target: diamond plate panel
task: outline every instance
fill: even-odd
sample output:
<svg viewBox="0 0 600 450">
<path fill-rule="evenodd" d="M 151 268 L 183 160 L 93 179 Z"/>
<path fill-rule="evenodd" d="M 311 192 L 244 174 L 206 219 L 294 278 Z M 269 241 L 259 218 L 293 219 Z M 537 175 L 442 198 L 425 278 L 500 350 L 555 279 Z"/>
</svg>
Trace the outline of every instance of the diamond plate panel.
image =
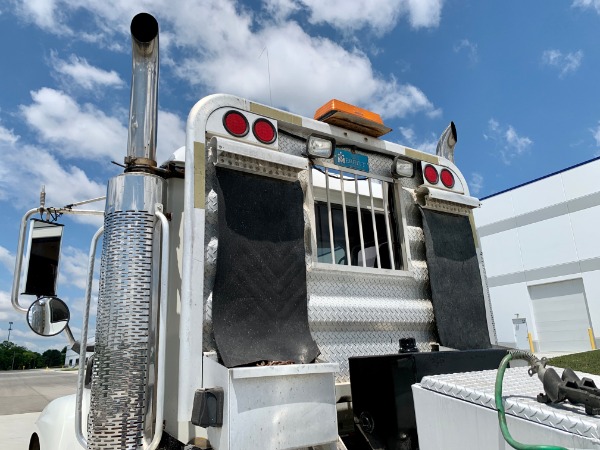
<svg viewBox="0 0 600 450">
<path fill-rule="evenodd" d="M 142 443 L 143 433 L 143 416 L 146 406 L 146 391 L 149 351 L 149 336 L 152 282 L 152 258 L 154 215 L 144 212 L 119 212 L 106 215 L 96 329 L 96 342 L 91 391 L 91 402 L 88 427 L 89 449 L 138 449 Z"/>
<path fill-rule="evenodd" d="M 538 393 L 543 392 L 543 385 L 536 376 L 530 378 L 527 373 L 528 367 L 519 367 L 505 370 L 503 386 L 503 400 L 505 408 L 507 414 L 542 424 L 587 438 L 592 439 L 594 443 L 600 444 L 600 416 L 586 416 L 584 406 L 570 404 L 554 406 L 539 403 L 535 400 Z M 495 410 L 494 388 L 497 371 L 493 370 L 424 377 L 421 382 L 421 386 L 429 390 L 434 391 Z M 600 377 L 580 374 L 593 379 L 596 383 L 600 383 Z"/>
<path fill-rule="evenodd" d="M 406 232 L 410 245 L 411 257 L 416 260 L 424 261 L 426 257 L 425 240 L 424 232 L 421 228 L 413 226 L 407 226 Z"/>
<path fill-rule="evenodd" d="M 281 133 L 279 135 L 279 142 L 278 140 L 279 149 L 281 152 L 289 154 L 296 156 L 304 156 L 301 154 L 305 153 L 306 147 L 306 140 L 298 138 Z"/>
<path fill-rule="evenodd" d="M 369 275 L 352 272 L 342 273 L 321 270 L 308 272 L 307 277 L 309 300 L 309 324 L 315 340 L 319 346 L 322 359 L 340 364 L 340 370 L 335 379 L 340 382 L 349 381 L 348 358 L 354 356 L 396 353 L 398 349 L 398 339 L 405 337 L 415 337 L 418 347 L 423 351 L 429 351 L 429 342 L 436 340 L 433 311 L 431 302 L 428 298 L 428 285 L 410 277 L 384 276 L 377 274 Z"/>
</svg>

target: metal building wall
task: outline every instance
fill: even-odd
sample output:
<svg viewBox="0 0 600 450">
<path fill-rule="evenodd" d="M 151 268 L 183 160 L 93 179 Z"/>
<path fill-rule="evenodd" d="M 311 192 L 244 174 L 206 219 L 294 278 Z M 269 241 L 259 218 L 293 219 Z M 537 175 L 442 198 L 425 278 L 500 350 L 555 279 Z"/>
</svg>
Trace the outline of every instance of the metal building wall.
<svg viewBox="0 0 600 450">
<path fill-rule="evenodd" d="M 596 344 L 600 343 L 600 257 L 600 242 L 597 231 L 600 220 L 600 160 L 597 159 L 484 199 L 481 208 L 475 211 L 475 219 L 482 245 L 499 342 L 508 345 L 514 345 L 515 341 L 512 320 L 516 314 L 527 319 L 527 323 L 537 349 L 538 337 L 529 287 L 549 283 L 578 279 L 583 281 L 590 322 L 596 334 Z"/>
</svg>

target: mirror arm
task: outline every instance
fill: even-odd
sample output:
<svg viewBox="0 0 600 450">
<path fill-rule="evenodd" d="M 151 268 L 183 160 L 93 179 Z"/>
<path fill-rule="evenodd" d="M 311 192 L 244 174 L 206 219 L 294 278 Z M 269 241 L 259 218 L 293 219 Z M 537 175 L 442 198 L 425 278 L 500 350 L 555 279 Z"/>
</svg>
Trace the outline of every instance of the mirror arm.
<svg viewBox="0 0 600 450">
<path fill-rule="evenodd" d="M 78 378 L 76 396 L 75 429 L 77 440 L 84 449 L 88 449 L 87 440 L 83 433 L 82 419 L 83 401 L 83 392 L 85 380 L 85 369 L 86 367 L 85 360 L 88 348 L 87 343 L 88 327 L 90 310 L 95 259 L 97 244 L 104 231 L 104 227 L 101 226 L 94 235 L 91 242 L 89 255 L 84 308 L 84 314 L 82 328 L 81 342 L 79 346 L 79 363 Z"/>
<path fill-rule="evenodd" d="M 27 313 L 28 309 L 19 304 L 19 290 L 21 278 L 22 265 L 27 225 L 29 218 L 35 214 L 41 212 L 42 208 L 34 208 L 25 213 L 22 219 L 19 233 L 19 237 L 15 259 L 15 266 L 11 297 L 11 302 L 14 309 L 22 313 Z"/>
<path fill-rule="evenodd" d="M 64 332 L 68 340 L 72 350 L 77 346 L 80 344 L 76 341 L 68 324 L 67 324 L 64 330 Z"/>
</svg>

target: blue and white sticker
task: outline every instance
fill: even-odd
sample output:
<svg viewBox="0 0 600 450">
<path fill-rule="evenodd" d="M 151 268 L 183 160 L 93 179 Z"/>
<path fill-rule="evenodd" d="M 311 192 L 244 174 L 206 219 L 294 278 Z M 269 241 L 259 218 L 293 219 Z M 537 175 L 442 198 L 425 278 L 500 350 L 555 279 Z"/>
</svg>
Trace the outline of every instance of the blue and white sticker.
<svg viewBox="0 0 600 450">
<path fill-rule="evenodd" d="M 333 157 L 333 160 L 336 165 L 343 167 L 345 167 L 364 172 L 369 172 L 368 156 L 352 153 L 351 151 L 339 149 L 335 149 Z"/>
</svg>

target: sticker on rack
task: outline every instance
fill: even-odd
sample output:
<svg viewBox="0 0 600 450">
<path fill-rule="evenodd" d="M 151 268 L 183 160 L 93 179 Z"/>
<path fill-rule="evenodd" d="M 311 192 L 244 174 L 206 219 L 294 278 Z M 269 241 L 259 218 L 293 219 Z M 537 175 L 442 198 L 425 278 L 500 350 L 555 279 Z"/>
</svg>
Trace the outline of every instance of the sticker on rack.
<svg viewBox="0 0 600 450">
<path fill-rule="evenodd" d="M 369 172 L 368 156 L 356 154 L 351 152 L 351 151 L 339 149 L 335 149 L 333 159 L 335 164 L 339 166 L 345 167 L 364 172 Z"/>
</svg>

